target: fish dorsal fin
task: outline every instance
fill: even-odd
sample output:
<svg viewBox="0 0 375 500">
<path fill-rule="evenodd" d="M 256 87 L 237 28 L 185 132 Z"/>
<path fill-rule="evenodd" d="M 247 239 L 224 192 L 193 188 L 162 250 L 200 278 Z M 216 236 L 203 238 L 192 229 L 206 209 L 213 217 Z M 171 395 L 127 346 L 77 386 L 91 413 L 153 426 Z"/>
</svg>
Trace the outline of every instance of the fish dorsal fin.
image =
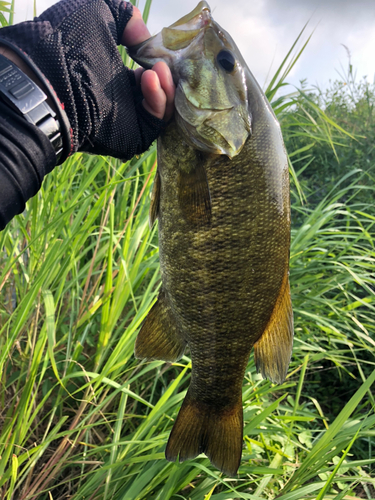
<svg viewBox="0 0 375 500">
<path fill-rule="evenodd" d="M 263 377 L 268 379 L 275 383 L 282 383 L 285 379 L 289 365 L 292 352 L 293 340 L 293 317 L 288 272 L 286 271 L 277 301 L 268 324 L 264 332 L 258 341 L 254 344 L 254 355 L 257 371 L 261 373 Z"/>
<path fill-rule="evenodd" d="M 192 169 L 188 171 L 180 170 L 178 176 L 178 198 L 180 207 L 185 218 L 191 223 L 195 225 L 206 225 L 211 223 L 211 204 L 210 191 L 205 170 L 201 162 L 197 161 Z"/>
<path fill-rule="evenodd" d="M 151 201 L 149 213 L 149 223 L 150 229 L 152 228 L 154 223 L 158 216 L 159 211 L 160 195 L 160 189 L 161 185 L 160 176 L 158 171 L 156 171 L 153 186 L 151 198 Z"/>
<path fill-rule="evenodd" d="M 178 329 L 170 307 L 163 290 L 161 290 L 157 301 L 151 309 L 137 337 L 135 345 L 135 357 L 139 359 L 156 360 L 162 360 L 168 362 L 174 362 L 181 358 L 184 352 L 186 346 L 186 342 L 182 337 Z"/>
</svg>

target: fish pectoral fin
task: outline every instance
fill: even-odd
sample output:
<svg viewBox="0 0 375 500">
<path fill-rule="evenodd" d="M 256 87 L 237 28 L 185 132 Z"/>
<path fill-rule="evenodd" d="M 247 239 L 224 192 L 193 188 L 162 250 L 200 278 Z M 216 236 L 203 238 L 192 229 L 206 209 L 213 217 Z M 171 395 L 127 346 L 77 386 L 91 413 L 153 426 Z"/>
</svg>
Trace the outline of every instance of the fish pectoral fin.
<svg viewBox="0 0 375 500">
<path fill-rule="evenodd" d="M 186 346 L 186 342 L 182 337 L 177 327 L 171 310 L 163 291 L 161 291 L 157 301 L 151 309 L 137 337 L 135 345 L 135 357 L 139 359 L 156 360 L 163 360 L 167 362 L 174 362 L 181 358 L 184 352 Z"/>
<path fill-rule="evenodd" d="M 275 383 L 282 383 L 286 377 L 291 357 L 293 344 L 293 316 L 288 275 L 286 271 L 284 278 L 276 304 L 268 324 L 264 332 L 258 341 L 254 344 L 254 355 L 257 371 L 261 373 L 263 377 L 268 379 Z"/>
<path fill-rule="evenodd" d="M 151 201 L 149 213 L 149 225 L 150 229 L 152 228 L 154 223 L 157 218 L 159 213 L 160 195 L 160 188 L 161 186 L 160 175 L 158 171 L 156 171 L 153 186 L 151 198 Z"/>
<path fill-rule="evenodd" d="M 185 218 L 190 222 L 197 225 L 201 225 L 210 224 L 211 220 L 211 200 L 209 187 L 205 170 L 203 166 L 200 162 L 197 162 L 193 169 L 188 172 L 180 170 L 178 176 L 178 198 L 180 207 Z"/>
<path fill-rule="evenodd" d="M 191 397 L 190 388 L 186 395 L 168 441 L 165 454 L 167 460 L 183 462 L 188 459 L 194 458 L 201 453 L 205 453 L 213 465 L 229 476 L 235 476 L 241 462 L 243 435 L 243 418 L 242 399 L 240 394 L 237 404 L 231 408 L 220 410 L 203 403 Z"/>
</svg>

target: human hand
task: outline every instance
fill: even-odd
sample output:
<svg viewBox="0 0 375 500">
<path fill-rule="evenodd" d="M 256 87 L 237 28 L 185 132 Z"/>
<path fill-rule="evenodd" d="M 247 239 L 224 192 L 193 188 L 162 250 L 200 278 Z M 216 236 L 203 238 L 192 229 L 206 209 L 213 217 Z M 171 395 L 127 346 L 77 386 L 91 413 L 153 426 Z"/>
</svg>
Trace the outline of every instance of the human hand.
<svg viewBox="0 0 375 500">
<path fill-rule="evenodd" d="M 141 88 L 144 99 L 142 103 L 144 108 L 153 115 L 168 122 L 172 116 L 174 108 L 173 104 L 175 92 L 175 88 L 170 70 L 166 63 L 162 62 L 157 62 L 150 71 L 139 67 L 135 72 L 137 85 L 141 84 Z M 151 37 L 148 29 L 143 20 L 141 12 L 137 7 L 133 7 L 133 15 L 126 26 L 121 41 L 126 47 L 130 47 L 139 44 Z"/>
<path fill-rule="evenodd" d="M 149 33 L 141 18 L 139 11 L 130 4 L 121 0 L 62 0 L 33 20 L 0 29 L 0 43 L 10 43 L 23 59 L 28 59 L 41 75 L 51 94 L 57 96 L 69 120 L 67 131 L 69 152 L 81 151 L 112 156 L 125 160 L 145 151 L 160 133 L 165 124 L 163 117 L 168 120 L 173 112 L 174 88 L 169 69 L 161 62 L 151 70 L 133 72 L 124 66 L 117 47 L 121 43 L 133 45 L 149 37 Z"/>
</svg>

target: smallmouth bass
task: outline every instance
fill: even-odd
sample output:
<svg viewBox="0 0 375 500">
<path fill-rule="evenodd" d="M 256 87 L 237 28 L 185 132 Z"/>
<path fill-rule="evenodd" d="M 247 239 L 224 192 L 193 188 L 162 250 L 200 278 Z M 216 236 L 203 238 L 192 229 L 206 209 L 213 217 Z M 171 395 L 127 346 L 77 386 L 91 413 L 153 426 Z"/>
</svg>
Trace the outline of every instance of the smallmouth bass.
<svg viewBox="0 0 375 500">
<path fill-rule="evenodd" d="M 213 20 L 207 2 L 200 2 L 195 10 L 148 40 L 128 51 L 131 57 L 146 69 L 162 59 L 170 67 L 176 87 L 175 117 L 158 140 L 158 167 L 154 183 L 150 215 L 150 224 L 158 219 L 162 287 L 157 301 L 148 315 L 136 340 L 135 355 L 139 359 L 177 361 L 189 346 L 192 362 L 191 383 L 169 438 L 166 450 L 166 459 L 184 461 L 205 452 L 213 465 L 228 475 L 236 474 L 241 460 L 243 432 L 242 383 L 250 352 L 253 347 L 257 370 L 274 382 L 280 383 L 285 379 L 291 356 L 293 339 L 293 318 L 289 285 L 290 212 L 288 164 L 279 124 L 266 98 L 247 66 L 231 37 Z"/>
</svg>

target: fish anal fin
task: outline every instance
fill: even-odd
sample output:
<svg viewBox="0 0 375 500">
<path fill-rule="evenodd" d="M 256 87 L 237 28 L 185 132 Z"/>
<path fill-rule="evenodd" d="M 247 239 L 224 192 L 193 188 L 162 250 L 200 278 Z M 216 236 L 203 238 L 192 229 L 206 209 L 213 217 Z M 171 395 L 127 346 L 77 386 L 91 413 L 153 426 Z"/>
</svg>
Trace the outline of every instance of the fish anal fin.
<svg viewBox="0 0 375 500">
<path fill-rule="evenodd" d="M 187 393 L 169 438 L 166 450 L 166 460 L 176 461 L 178 457 L 180 462 L 194 458 L 201 453 L 205 453 L 213 465 L 226 474 L 232 477 L 236 474 L 240 464 L 242 452 L 243 430 L 243 417 L 242 400 L 240 396 L 237 404 L 230 409 L 218 410 L 191 397 L 189 389 Z"/>
<path fill-rule="evenodd" d="M 151 198 L 150 210 L 149 211 L 149 223 L 150 229 L 152 228 L 154 223 L 157 218 L 159 213 L 160 195 L 160 189 L 161 185 L 160 176 L 158 171 L 156 171 L 153 186 Z"/>
<path fill-rule="evenodd" d="M 205 225 L 211 223 L 211 201 L 209 188 L 206 173 L 203 165 L 199 162 L 197 162 L 194 168 L 189 171 L 180 170 L 178 176 L 178 198 L 180 207 L 183 214 L 186 219 L 193 224 L 198 225 Z"/>
<path fill-rule="evenodd" d="M 264 332 L 254 346 L 254 355 L 257 371 L 261 373 L 263 377 L 268 379 L 275 383 L 282 383 L 286 377 L 291 357 L 293 344 L 293 315 L 288 274 L 286 271 L 277 301 L 268 324 Z"/>
<path fill-rule="evenodd" d="M 177 327 L 171 309 L 162 290 L 157 301 L 150 311 L 137 337 L 135 344 L 135 357 L 139 359 L 156 360 L 163 360 L 167 362 L 174 362 L 181 358 L 184 352 L 186 346 L 186 342 L 182 337 Z"/>
</svg>

